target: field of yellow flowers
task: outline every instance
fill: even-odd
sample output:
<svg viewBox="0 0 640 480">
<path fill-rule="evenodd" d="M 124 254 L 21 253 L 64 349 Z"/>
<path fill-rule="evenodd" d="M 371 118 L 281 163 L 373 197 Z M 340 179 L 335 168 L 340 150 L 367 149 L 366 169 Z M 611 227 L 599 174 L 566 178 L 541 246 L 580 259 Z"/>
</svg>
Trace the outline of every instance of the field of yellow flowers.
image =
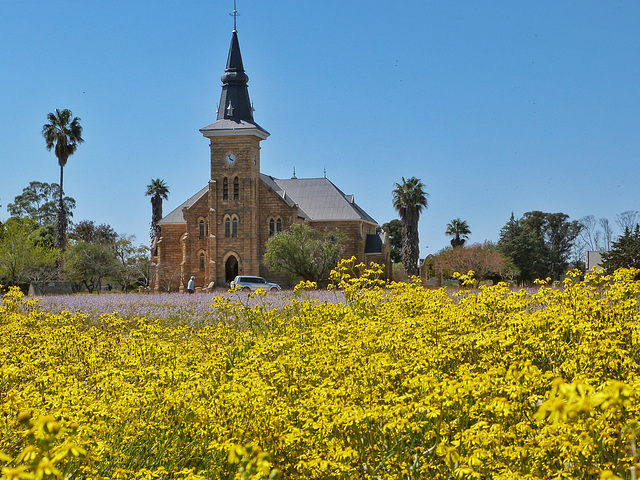
<svg viewBox="0 0 640 480">
<path fill-rule="evenodd" d="M 286 304 L 271 304 L 272 293 L 213 297 L 214 323 L 165 325 L 160 319 L 104 313 L 95 319 L 79 311 L 50 313 L 12 289 L 4 296 L 0 310 L 0 479 L 225 479 L 244 478 L 325 479 L 516 479 L 549 478 L 599 479 L 636 478 L 637 436 L 640 429 L 640 324 L 638 271 L 621 270 L 611 277 L 598 272 L 581 281 L 570 278 L 561 289 L 542 286 L 534 293 L 510 290 L 506 284 L 478 288 L 469 274 L 460 276 L 464 291 L 425 290 L 417 283 L 382 285 L 376 269 L 364 271 L 346 261 L 332 274 L 342 302 L 319 301 L 310 284 L 301 284 Z"/>
</svg>

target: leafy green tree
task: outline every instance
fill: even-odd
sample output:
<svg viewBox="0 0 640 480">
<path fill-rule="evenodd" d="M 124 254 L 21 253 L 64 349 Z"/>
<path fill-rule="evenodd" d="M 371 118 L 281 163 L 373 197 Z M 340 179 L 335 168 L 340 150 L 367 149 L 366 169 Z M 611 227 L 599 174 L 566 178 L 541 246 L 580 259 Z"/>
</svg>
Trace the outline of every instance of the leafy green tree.
<svg viewBox="0 0 640 480">
<path fill-rule="evenodd" d="M 471 233 L 468 225 L 466 220 L 461 220 L 460 218 L 456 218 L 449 223 L 445 232 L 445 235 L 454 237 L 450 242 L 453 248 L 463 246 Z"/>
<path fill-rule="evenodd" d="M 555 280 L 559 279 L 566 273 L 569 263 L 570 257 L 574 243 L 579 234 L 582 227 L 579 221 L 569 221 L 569 216 L 563 213 L 543 214 L 545 219 L 544 228 L 544 239 L 546 248 L 548 252 L 548 260 L 549 276 Z"/>
<path fill-rule="evenodd" d="M 99 293 L 103 279 L 116 274 L 118 268 L 118 264 L 115 256 L 112 250 L 103 245 L 80 242 L 69 247 L 65 254 L 65 273 L 68 279 L 77 282 L 83 283 L 90 294 L 95 290 Z"/>
<path fill-rule="evenodd" d="M 341 232 L 322 232 L 303 224 L 293 224 L 291 228 L 269 238 L 266 245 L 266 252 L 264 256 L 264 264 L 271 270 L 275 272 L 289 273 L 293 276 L 309 281 L 323 282 L 327 280 L 330 272 L 337 264 L 342 257 L 346 236 Z"/>
<path fill-rule="evenodd" d="M 37 236 L 33 233 L 38 229 L 34 221 L 28 219 L 10 218 L 0 226 L 0 283 L 11 285 L 52 279 L 56 275 L 55 266 L 58 250 L 42 242 L 37 242 Z"/>
<path fill-rule="evenodd" d="M 402 176 L 402 183 L 396 183 L 392 193 L 393 197 L 393 206 L 398 211 L 402 225 L 402 259 L 405 270 L 408 275 L 418 275 L 419 243 L 418 226 L 419 218 L 423 208 L 428 208 L 427 200 L 428 194 L 424 190 L 424 185 L 417 177 L 412 177 L 406 180 Z"/>
<path fill-rule="evenodd" d="M 636 268 L 640 269 L 640 225 L 636 224 L 633 230 L 626 225 L 623 235 L 613 242 L 612 247 L 610 251 L 602 254 L 603 262 L 603 266 L 608 273 L 612 273 L 619 268 Z"/>
<path fill-rule="evenodd" d="M 150 260 L 149 251 L 147 247 L 141 245 L 137 246 L 134 244 L 135 236 L 119 235 L 113 246 L 113 252 L 117 261 L 117 266 L 114 270 L 113 277 L 120 285 L 123 291 L 127 292 L 131 285 L 136 284 L 140 284 L 147 285 Z"/>
<path fill-rule="evenodd" d="M 118 239 L 118 235 L 114 229 L 107 224 L 96 225 L 93 221 L 87 220 L 83 220 L 74 226 L 69 234 L 69 238 L 74 241 L 106 246 L 112 248 Z"/>
<path fill-rule="evenodd" d="M 150 184 L 147 187 L 146 195 L 151 197 L 152 212 L 151 233 L 151 239 L 152 243 L 159 237 L 160 233 L 158 223 L 162 218 L 162 207 L 163 199 L 168 200 L 169 189 L 164 180 L 158 179 L 152 180 Z"/>
<path fill-rule="evenodd" d="M 56 246 L 64 251 L 66 244 L 66 232 L 68 223 L 67 214 L 63 198 L 64 194 L 63 189 L 63 170 L 69 158 L 77 149 L 78 145 L 84 141 L 82 137 L 82 128 L 80 124 L 80 118 L 73 116 L 71 111 L 67 109 L 60 110 L 56 109 L 55 112 L 49 113 L 47 116 L 49 123 L 43 125 L 42 134 L 45 140 L 47 150 L 53 149 L 58 161 L 60 168 L 59 196 L 58 209 L 56 221 Z"/>
<path fill-rule="evenodd" d="M 7 205 L 7 210 L 11 216 L 21 218 L 28 218 L 34 221 L 38 226 L 50 225 L 54 225 L 55 223 L 58 206 L 57 206 L 60 193 L 59 185 L 55 183 L 50 184 L 45 182 L 31 181 L 28 186 L 24 188 L 22 194 L 15 197 L 14 202 Z M 64 197 L 63 201 L 66 213 L 69 217 L 73 216 L 72 212 L 76 204 L 74 199 L 70 197 Z"/>
<path fill-rule="evenodd" d="M 68 235 L 72 243 L 69 249 L 69 254 L 65 257 L 72 263 L 66 266 L 66 273 L 70 279 L 84 283 L 90 292 L 100 288 L 103 281 L 117 282 L 125 292 L 134 284 L 139 283 L 146 284 L 148 277 L 149 252 L 147 247 L 134 245 L 135 237 L 119 234 L 108 224 L 96 225 L 94 221 L 84 220 L 74 226 Z"/>
<path fill-rule="evenodd" d="M 402 246 L 402 221 L 395 219 L 383 224 L 382 228 L 388 235 L 391 249 L 390 250 L 390 258 L 392 263 L 400 263 L 402 260 L 401 252 Z"/>
<path fill-rule="evenodd" d="M 50 249 L 55 248 L 55 235 L 56 233 L 54 224 L 49 224 L 37 228 L 31 233 L 31 238 L 35 245 L 41 246 Z"/>
<path fill-rule="evenodd" d="M 561 213 L 550 214 L 538 211 L 526 212 L 521 219 L 515 220 L 513 213 L 510 219 L 501 230 L 498 245 L 501 252 L 509 257 L 520 273 L 518 279 L 520 283 L 531 283 L 537 279 L 550 277 L 555 280 L 560 279 L 568 267 L 570 254 L 575 240 L 581 229 L 580 223 L 576 221 L 570 222 L 568 215 Z"/>
<path fill-rule="evenodd" d="M 539 278 L 546 278 L 548 270 L 545 264 L 546 255 L 544 243 L 541 233 L 532 222 L 525 223 L 523 219 L 516 220 L 512 214 L 508 223 L 502 228 L 498 245 L 501 252 L 511 258 L 514 264 L 520 272 L 518 279 L 520 283 L 530 284 L 535 280 Z"/>
</svg>

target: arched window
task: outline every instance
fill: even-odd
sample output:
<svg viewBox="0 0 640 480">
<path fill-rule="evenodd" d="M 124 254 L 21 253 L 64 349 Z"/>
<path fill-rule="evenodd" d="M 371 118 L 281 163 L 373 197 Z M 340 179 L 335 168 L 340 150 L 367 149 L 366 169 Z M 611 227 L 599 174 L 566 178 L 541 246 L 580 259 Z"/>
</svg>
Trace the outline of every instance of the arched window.
<svg viewBox="0 0 640 480">
<path fill-rule="evenodd" d="M 225 237 L 230 237 L 231 233 L 231 221 L 229 217 L 226 217 L 225 220 Z"/>
<path fill-rule="evenodd" d="M 268 224 L 269 237 L 271 237 L 277 234 L 282 232 L 283 220 L 279 217 L 273 217 L 269 219 Z"/>
<path fill-rule="evenodd" d="M 239 201 L 239 181 L 238 177 L 235 177 L 234 179 L 233 190 L 233 196 L 235 201 Z"/>
<path fill-rule="evenodd" d="M 232 237 L 237 237 L 238 235 L 238 218 L 236 217 L 234 217 L 232 221 Z"/>
<path fill-rule="evenodd" d="M 223 180 L 223 201 L 228 201 L 229 197 L 229 191 L 228 180 L 226 176 Z"/>
<path fill-rule="evenodd" d="M 200 270 L 204 270 L 205 268 L 205 253 L 203 252 L 201 252 L 199 256 L 199 266 Z"/>
<path fill-rule="evenodd" d="M 205 232 L 205 224 L 204 220 L 200 220 L 199 225 L 199 238 L 205 238 L 206 233 Z"/>
</svg>

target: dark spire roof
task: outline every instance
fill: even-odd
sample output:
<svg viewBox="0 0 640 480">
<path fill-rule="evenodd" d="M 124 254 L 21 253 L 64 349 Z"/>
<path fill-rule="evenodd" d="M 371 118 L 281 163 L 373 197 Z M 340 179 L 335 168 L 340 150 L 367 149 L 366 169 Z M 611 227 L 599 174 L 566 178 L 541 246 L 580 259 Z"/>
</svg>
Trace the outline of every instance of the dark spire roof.
<svg viewBox="0 0 640 480">
<path fill-rule="evenodd" d="M 248 81 L 249 79 L 244 70 L 238 39 L 236 31 L 234 29 L 232 36 L 225 72 L 221 78 L 223 85 L 217 119 L 232 119 L 243 120 L 253 122 L 253 113 L 251 110 L 251 104 L 248 91 Z"/>
<path fill-rule="evenodd" d="M 244 70 L 236 29 L 233 32 L 225 71 L 221 78 L 223 85 L 218 109 L 216 122 L 202 129 L 202 133 L 207 136 L 207 132 L 213 133 L 213 131 L 228 130 L 257 129 L 266 138 L 269 134 L 253 120 L 253 110 L 248 91 L 248 77 Z"/>
</svg>

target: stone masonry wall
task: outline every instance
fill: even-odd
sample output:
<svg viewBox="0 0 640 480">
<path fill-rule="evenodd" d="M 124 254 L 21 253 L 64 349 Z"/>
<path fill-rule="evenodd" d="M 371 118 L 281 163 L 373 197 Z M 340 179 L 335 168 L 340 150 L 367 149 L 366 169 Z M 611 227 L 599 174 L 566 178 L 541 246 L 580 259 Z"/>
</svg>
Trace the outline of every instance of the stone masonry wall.
<svg viewBox="0 0 640 480">
<path fill-rule="evenodd" d="M 151 273 L 152 277 L 150 281 L 152 289 L 157 292 L 178 291 L 181 283 L 182 244 L 181 239 L 186 232 L 186 228 L 184 224 L 173 224 L 171 225 L 162 225 L 158 247 L 158 254 L 152 257 Z"/>
<path fill-rule="evenodd" d="M 183 281 L 183 290 L 186 286 L 191 276 L 196 276 L 195 285 L 199 287 L 203 287 L 209 284 L 212 280 L 210 273 L 208 246 L 209 219 L 208 212 L 209 208 L 208 195 L 204 195 L 191 206 L 183 211 L 183 215 L 186 222 L 186 228 L 187 234 L 183 240 L 186 255 L 183 260 L 181 268 Z M 200 258 L 201 252 L 205 255 L 204 265 L 201 269 Z M 200 234 L 200 221 L 204 222 L 204 231 L 202 237 Z"/>
</svg>

